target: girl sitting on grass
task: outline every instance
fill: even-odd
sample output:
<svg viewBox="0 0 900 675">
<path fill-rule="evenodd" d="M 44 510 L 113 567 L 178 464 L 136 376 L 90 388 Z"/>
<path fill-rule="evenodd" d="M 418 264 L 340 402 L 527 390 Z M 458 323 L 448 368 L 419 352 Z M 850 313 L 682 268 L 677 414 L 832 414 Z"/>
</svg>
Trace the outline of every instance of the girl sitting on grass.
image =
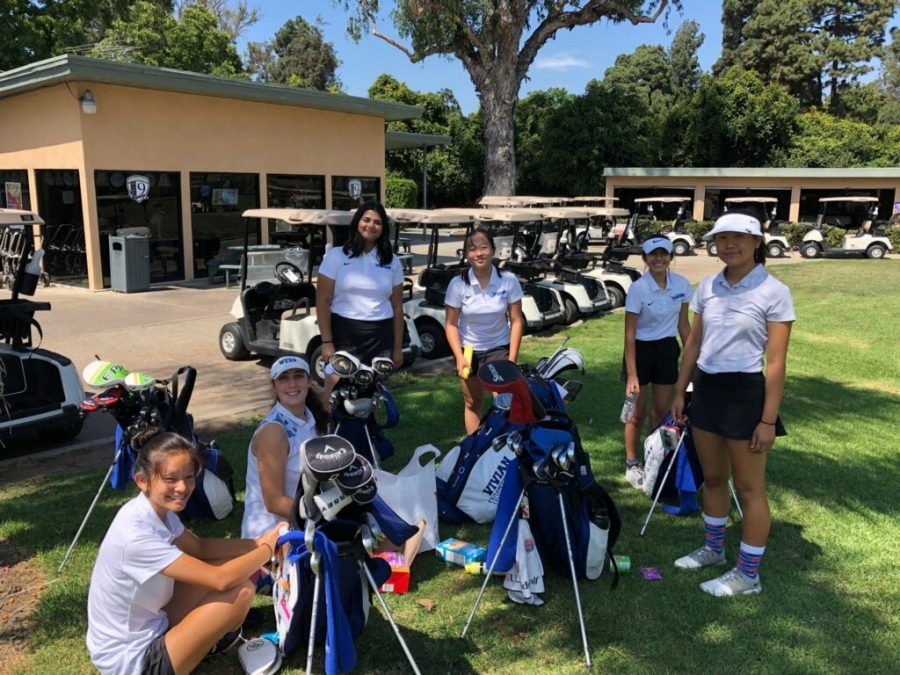
<svg viewBox="0 0 900 675">
<path fill-rule="evenodd" d="M 185 506 L 194 489 L 196 477 L 201 468 L 200 458 L 191 442 L 177 434 L 150 429 L 136 436 L 131 443 L 137 454 L 133 477 L 141 493 L 120 508 L 100 547 L 89 587 L 87 645 L 94 666 L 102 673 L 159 675 L 190 673 L 205 656 L 231 648 L 240 638 L 240 627 L 251 606 L 255 590 L 249 576 L 271 558 L 282 522 L 255 540 L 202 539 L 185 529 L 177 515 Z"/>
</svg>

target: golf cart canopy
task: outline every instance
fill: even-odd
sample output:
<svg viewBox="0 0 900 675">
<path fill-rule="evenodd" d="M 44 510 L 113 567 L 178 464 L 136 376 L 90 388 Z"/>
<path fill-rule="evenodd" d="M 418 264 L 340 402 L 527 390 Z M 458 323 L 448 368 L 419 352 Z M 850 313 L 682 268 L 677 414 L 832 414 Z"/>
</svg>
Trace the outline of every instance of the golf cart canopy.
<svg viewBox="0 0 900 675">
<path fill-rule="evenodd" d="M 777 203 L 779 199 L 772 197 L 730 197 L 723 200 L 727 204 L 756 203 Z"/>
<path fill-rule="evenodd" d="M 544 218 L 553 219 L 578 219 L 582 220 L 590 218 L 592 214 L 590 209 L 585 207 L 581 208 L 575 207 L 553 207 L 540 209 Z"/>
<path fill-rule="evenodd" d="M 0 208 L 0 226 L 21 225 L 35 225 L 33 224 L 44 225 L 43 219 L 35 213 L 31 211 L 14 209 L 8 209 Z"/>
<path fill-rule="evenodd" d="M 595 201 L 612 202 L 620 200 L 618 197 L 608 196 L 578 196 L 571 199 L 571 201 L 576 204 L 580 203 L 597 202 Z"/>
<path fill-rule="evenodd" d="M 634 203 L 650 203 L 654 202 L 661 203 L 678 203 L 687 201 L 691 201 L 691 197 L 667 196 L 662 196 L 660 197 L 652 197 L 638 198 L 634 199 Z"/>
<path fill-rule="evenodd" d="M 483 196 L 479 201 L 479 205 L 484 208 L 501 207 L 511 207 L 515 208 L 563 204 L 572 200 L 570 198 L 562 197 L 526 196 Z"/>
<path fill-rule="evenodd" d="M 819 199 L 819 203 L 845 202 L 864 203 L 875 203 L 879 201 L 878 198 L 869 196 L 843 196 L 841 197 L 824 197 Z"/>
<path fill-rule="evenodd" d="M 246 218 L 266 218 L 280 221 L 293 225 L 322 225 L 349 226 L 355 212 L 347 211 L 320 209 L 293 209 L 267 208 L 265 209 L 247 209 L 242 215 Z"/>
<path fill-rule="evenodd" d="M 387 213 L 391 219 L 400 222 L 427 225 L 453 225 L 466 224 L 474 221 L 474 217 L 458 210 L 448 209 L 410 209 L 388 208 Z"/>
</svg>

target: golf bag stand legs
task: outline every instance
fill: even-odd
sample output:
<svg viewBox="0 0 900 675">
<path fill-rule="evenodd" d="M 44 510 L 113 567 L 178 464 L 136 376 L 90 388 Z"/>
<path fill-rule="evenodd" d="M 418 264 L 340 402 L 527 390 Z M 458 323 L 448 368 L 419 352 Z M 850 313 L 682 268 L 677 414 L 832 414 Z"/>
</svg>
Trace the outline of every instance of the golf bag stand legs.
<svg viewBox="0 0 900 675">
<path fill-rule="evenodd" d="M 388 607 L 385 602 L 371 573 L 368 567 L 364 562 L 360 561 L 360 566 L 363 570 L 370 586 L 377 598 L 406 656 L 415 675 L 422 675 L 414 658 L 411 653 Z"/>
<path fill-rule="evenodd" d="M 523 487 L 516 503 L 516 507 L 509 521 L 497 547 L 497 551 L 486 573 L 485 578 L 471 610 L 461 635 L 461 639 L 464 639 L 484 594 L 486 587 L 490 580 L 494 570 L 497 560 L 515 521 L 519 516 L 522 500 L 525 494 L 525 487 Z"/>
<path fill-rule="evenodd" d="M 312 671 L 313 659 L 315 645 L 316 627 L 321 591 L 321 575 L 319 553 L 314 551 L 311 555 L 310 566 L 315 576 L 311 614 L 311 619 L 306 664 L 306 675 L 311 675 Z"/>
<path fill-rule="evenodd" d="M 557 492 L 563 529 L 565 537 L 568 557 L 580 627 L 581 636 L 583 644 L 585 658 L 585 662 L 587 669 L 591 669 L 592 663 L 589 646 L 584 620 L 582 607 L 575 568 L 570 535 L 566 514 L 564 499 L 561 491 Z"/>
<path fill-rule="evenodd" d="M 641 527 L 640 536 L 643 536 L 654 511 L 660 498 L 663 489 L 673 467 L 677 465 L 678 456 L 684 445 L 684 441 L 686 436 L 686 432 L 682 431 L 677 445 L 672 455 L 662 480 L 658 482 L 659 486 L 642 528 Z"/>
<path fill-rule="evenodd" d="M 88 520 L 98 501 L 102 492 L 114 469 L 124 449 L 124 440 L 118 448 L 109 469 L 104 477 L 94 498 L 63 558 L 57 570 L 57 577 L 59 577 L 84 529 Z"/>
</svg>

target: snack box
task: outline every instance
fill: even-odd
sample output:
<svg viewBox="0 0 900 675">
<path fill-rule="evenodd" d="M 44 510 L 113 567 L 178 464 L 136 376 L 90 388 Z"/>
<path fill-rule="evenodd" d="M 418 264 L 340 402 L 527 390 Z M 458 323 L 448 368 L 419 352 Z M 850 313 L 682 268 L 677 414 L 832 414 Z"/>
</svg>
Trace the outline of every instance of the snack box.
<svg viewBox="0 0 900 675">
<path fill-rule="evenodd" d="M 467 563 L 482 562 L 486 559 L 486 548 L 454 538 L 449 538 L 437 544 L 435 551 L 439 558 L 447 562 L 464 567 Z"/>
<path fill-rule="evenodd" d="M 391 575 L 385 583 L 381 586 L 379 590 L 384 593 L 390 593 L 405 594 L 409 591 L 410 571 L 402 554 L 398 552 L 383 552 L 373 555 L 387 561 L 391 568 Z"/>
</svg>

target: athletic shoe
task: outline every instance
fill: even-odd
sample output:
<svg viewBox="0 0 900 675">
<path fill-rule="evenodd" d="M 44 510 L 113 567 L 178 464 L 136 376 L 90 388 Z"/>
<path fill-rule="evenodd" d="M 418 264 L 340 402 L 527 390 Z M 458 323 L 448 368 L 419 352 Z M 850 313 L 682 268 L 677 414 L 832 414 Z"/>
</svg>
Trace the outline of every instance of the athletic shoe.
<svg viewBox="0 0 900 675">
<path fill-rule="evenodd" d="M 639 490 L 643 490 L 644 473 L 643 469 L 636 465 L 626 468 L 625 477 L 626 481 L 633 487 Z"/>
<path fill-rule="evenodd" d="M 704 591 L 716 597 L 724 597 L 747 594 L 756 594 L 760 593 L 762 589 L 760 580 L 758 575 L 754 578 L 748 577 L 736 568 L 733 569 L 714 579 L 700 584 L 700 588 Z"/>
<path fill-rule="evenodd" d="M 676 568 L 687 570 L 694 570 L 709 566 L 720 565 L 725 564 L 725 558 L 724 551 L 717 553 L 704 545 L 689 554 L 678 559 L 674 563 Z"/>
<path fill-rule="evenodd" d="M 211 656 L 224 653 L 236 645 L 242 639 L 242 633 L 240 628 L 225 634 L 211 649 L 207 656 Z"/>
</svg>

